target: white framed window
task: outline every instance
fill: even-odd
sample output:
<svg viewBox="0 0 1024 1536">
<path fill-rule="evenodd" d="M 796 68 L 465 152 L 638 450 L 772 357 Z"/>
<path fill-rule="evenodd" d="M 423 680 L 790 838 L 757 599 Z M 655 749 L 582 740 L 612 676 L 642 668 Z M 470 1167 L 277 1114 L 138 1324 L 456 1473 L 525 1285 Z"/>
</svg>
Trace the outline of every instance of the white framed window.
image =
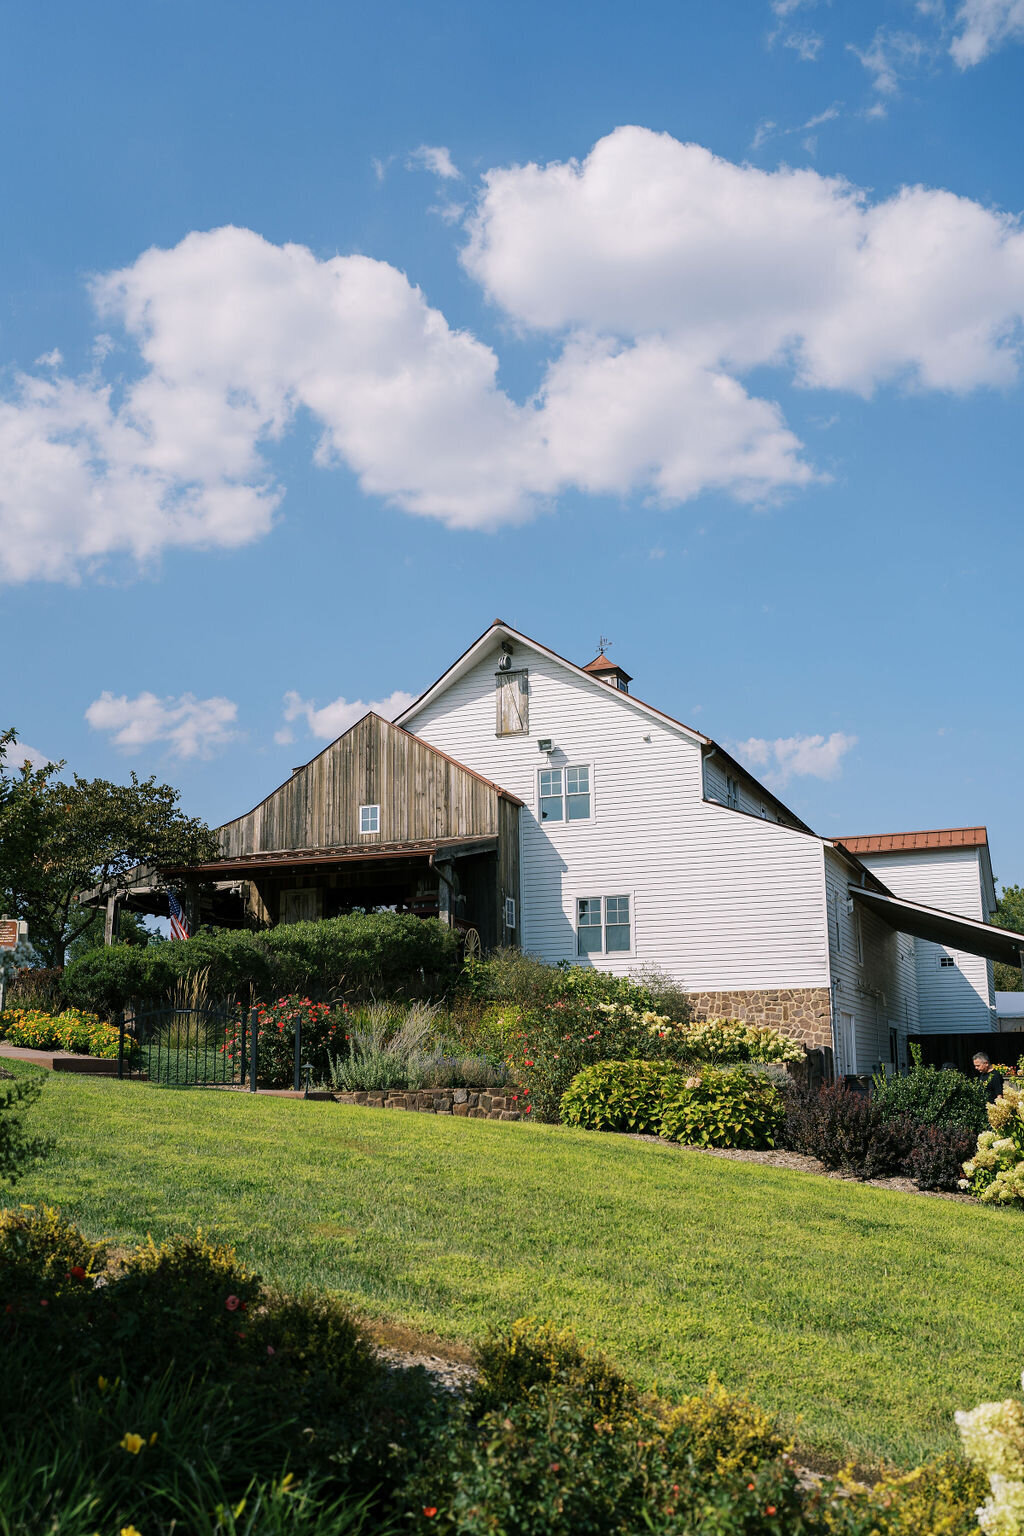
<svg viewBox="0 0 1024 1536">
<path fill-rule="evenodd" d="M 539 771 L 538 790 L 540 820 L 550 822 L 590 819 L 592 811 L 591 771 L 589 765 L 576 765 L 563 768 L 547 768 Z"/>
<path fill-rule="evenodd" d="M 380 832 L 380 810 L 379 805 L 361 805 L 359 812 L 359 829 L 361 834 L 375 834 Z"/>
<path fill-rule="evenodd" d="M 737 779 L 731 775 L 726 775 L 726 806 L 733 809 L 739 809 L 739 787 Z"/>
<path fill-rule="evenodd" d="M 516 926 L 516 903 L 514 897 L 506 897 L 504 900 L 504 926 L 509 929 L 514 930 Z"/>
<path fill-rule="evenodd" d="M 939 969 L 953 969 L 957 968 L 957 960 L 954 955 L 944 954 L 939 955 Z"/>
<path fill-rule="evenodd" d="M 632 916 L 630 895 L 584 897 L 577 900 L 577 950 L 580 955 L 628 953 L 632 950 Z"/>
</svg>

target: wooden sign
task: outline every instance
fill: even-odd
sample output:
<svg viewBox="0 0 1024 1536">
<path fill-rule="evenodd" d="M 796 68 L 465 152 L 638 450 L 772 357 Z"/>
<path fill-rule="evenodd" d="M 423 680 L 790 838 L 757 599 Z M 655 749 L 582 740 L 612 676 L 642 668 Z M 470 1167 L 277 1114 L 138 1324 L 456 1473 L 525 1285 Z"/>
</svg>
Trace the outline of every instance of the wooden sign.
<svg viewBox="0 0 1024 1536">
<path fill-rule="evenodd" d="M 12 950 L 18 946 L 20 926 L 18 919 L 5 919 L 0 919 L 0 949 Z"/>
</svg>

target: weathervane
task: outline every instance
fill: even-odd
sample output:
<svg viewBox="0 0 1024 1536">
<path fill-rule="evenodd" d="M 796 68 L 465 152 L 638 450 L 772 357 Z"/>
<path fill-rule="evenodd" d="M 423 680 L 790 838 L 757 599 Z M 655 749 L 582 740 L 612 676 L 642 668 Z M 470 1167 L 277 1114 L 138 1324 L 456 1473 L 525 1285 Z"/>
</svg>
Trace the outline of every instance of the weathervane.
<svg viewBox="0 0 1024 1536">
<path fill-rule="evenodd" d="M 614 642 L 602 634 L 599 638 L 599 655 L 605 655 L 607 648 Z"/>
</svg>

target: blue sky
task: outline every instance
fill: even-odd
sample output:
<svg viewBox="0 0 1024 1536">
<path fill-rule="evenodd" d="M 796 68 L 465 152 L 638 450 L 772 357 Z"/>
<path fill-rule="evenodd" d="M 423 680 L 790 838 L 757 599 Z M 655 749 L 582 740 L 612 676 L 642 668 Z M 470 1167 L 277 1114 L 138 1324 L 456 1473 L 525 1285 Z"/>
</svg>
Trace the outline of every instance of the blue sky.
<svg viewBox="0 0 1024 1536">
<path fill-rule="evenodd" d="M 9 5 L 3 9 L 0 110 L 6 238 L 0 246 L 0 610 L 6 650 L 2 716 L 31 748 L 91 777 L 154 773 L 180 786 L 186 808 L 215 822 L 245 810 L 373 702 L 390 708 L 429 683 L 497 615 L 581 663 L 606 633 L 639 694 L 744 755 L 818 831 L 852 833 L 987 822 L 1002 883 L 1024 881 L 1017 767 L 1024 743 L 1014 658 L 1022 559 L 1020 505 L 1024 0 L 589 5 L 157 3 Z"/>
</svg>

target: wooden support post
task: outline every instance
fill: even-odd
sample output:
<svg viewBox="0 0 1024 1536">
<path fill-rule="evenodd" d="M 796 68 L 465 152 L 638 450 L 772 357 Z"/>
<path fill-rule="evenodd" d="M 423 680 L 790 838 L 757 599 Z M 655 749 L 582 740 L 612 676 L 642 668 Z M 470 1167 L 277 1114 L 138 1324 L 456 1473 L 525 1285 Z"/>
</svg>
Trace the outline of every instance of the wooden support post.
<svg viewBox="0 0 1024 1536">
<path fill-rule="evenodd" d="M 190 882 L 185 885 L 184 890 L 183 908 L 190 936 L 194 936 L 198 931 L 201 920 L 200 899 L 198 885 L 194 882 Z"/>
<path fill-rule="evenodd" d="M 438 910 L 439 920 L 447 926 L 452 926 L 453 917 L 452 906 L 453 891 L 451 882 L 450 865 L 446 868 L 436 864 L 436 871 L 438 875 Z"/>
<path fill-rule="evenodd" d="M 121 893 L 115 891 L 109 894 L 107 899 L 104 932 L 104 945 L 109 946 L 116 942 L 117 936 L 117 919 L 118 909 Z"/>
</svg>

